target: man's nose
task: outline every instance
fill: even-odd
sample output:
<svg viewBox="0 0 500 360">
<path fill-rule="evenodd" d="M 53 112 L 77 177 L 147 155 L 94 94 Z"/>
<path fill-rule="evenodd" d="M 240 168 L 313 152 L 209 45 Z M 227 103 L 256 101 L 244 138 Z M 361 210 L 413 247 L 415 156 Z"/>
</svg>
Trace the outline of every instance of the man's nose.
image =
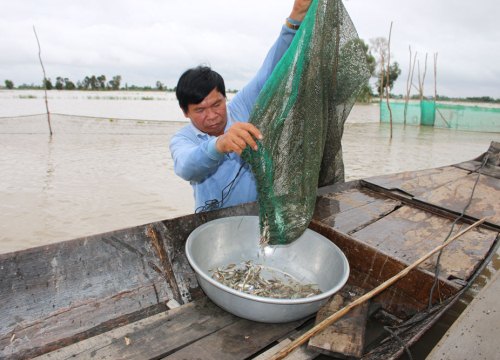
<svg viewBox="0 0 500 360">
<path fill-rule="evenodd" d="M 214 109 L 208 108 L 206 114 L 207 120 L 213 120 L 217 119 L 218 115 L 218 114 Z"/>
</svg>

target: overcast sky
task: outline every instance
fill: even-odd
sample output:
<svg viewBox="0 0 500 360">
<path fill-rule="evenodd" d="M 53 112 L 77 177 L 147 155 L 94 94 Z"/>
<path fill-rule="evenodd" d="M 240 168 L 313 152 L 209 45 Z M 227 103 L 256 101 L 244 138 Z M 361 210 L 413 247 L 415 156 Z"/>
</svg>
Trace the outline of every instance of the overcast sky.
<svg viewBox="0 0 500 360">
<path fill-rule="evenodd" d="M 48 77 L 54 80 L 58 76 L 67 77 L 75 82 L 89 75 L 105 75 L 109 81 L 114 75 L 122 75 L 122 83 L 155 86 L 157 79 L 171 87 L 175 85 L 180 74 L 186 69 L 202 63 L 209 64 L 224 76 L 227 88 L 239 89 L 252 77 L 278 34 L 285 17 L 289 15 L 293 0 L 211 0 L 14 0 L 0 0 L 0 83 L 7 79 L 14 81 L 15 85 L 41 83 L 42 74 L 38 58 L 38 49 L 33 31 L 35 25 L 42 48 L 42 56 Z M 428 68 L 425 87 L 427 95 L 433 95 L 433 54 L 438 52 L 438 94 L 450 96 L 489 96 L 500 99 L 500 28 L 497 24 L 500 11 L 500 0 L 421 0 L 417 1 L 387 0 L 345 0 L 344 2 L 361 38 L 367 42 L 375 37 L 388 37 L 390 23 L 393 21 L 391 48 L 392 59 L 400 64 L 402 72 L 393 92 L 402 94 L 406 85 L 410 45 L 417 53 L 423 70 L 424 56 L 428 52 Z"/>
</svg>

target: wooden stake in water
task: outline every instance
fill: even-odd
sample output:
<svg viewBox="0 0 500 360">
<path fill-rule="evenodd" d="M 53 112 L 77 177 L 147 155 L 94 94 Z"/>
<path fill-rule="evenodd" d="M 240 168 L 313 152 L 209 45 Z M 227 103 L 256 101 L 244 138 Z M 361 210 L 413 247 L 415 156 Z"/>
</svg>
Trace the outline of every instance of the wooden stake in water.
<svg viewBox="0 0 500 360">
<path fill-rule="evenodd" d="M 47 114 L 47 118 L 49 129 L 50 136 L 52 136 L 53 132 L 52 131 L 50 119 L 50 114 L 48 105 L 47 92 L 47 80 L 44 66 L 42 61 L 41 54 L 41 48 L 39 40 L 36 31 L 35 26 L 33 26 L 33 30 L 37 41 L 39 52 L 38 51 L 39 60 L 42 68 L 44 79 L 43 77 L 44 85 L 45 97 L 45 102 Z"/>
</svg>

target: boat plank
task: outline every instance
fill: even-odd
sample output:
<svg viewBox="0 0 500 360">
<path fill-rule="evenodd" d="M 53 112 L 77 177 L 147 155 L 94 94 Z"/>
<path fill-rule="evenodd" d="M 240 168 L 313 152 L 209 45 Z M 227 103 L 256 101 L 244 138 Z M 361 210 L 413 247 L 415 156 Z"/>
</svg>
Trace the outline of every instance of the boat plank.
<svg viewBox="0 0 500 360">
<path fill-rule="evenodd" d="M 394 174 L 371 177 L 364 180 L 365 182 L 376 185 L 387 190 L 398 190 L 407 194 L 413 197 L 424 194 L 433 189 L 438 188 L 448 183 L 467 176 L 471 172 L 466 170 L 460 169 L 453 166 L 442 167 L 417 171 L 411 171 Z"/>
<path fill-rule="evenodd" d="M 123 293 L 123 296 L 115 296 L 113 300 L 90 301 L 75 308 L 59 311 L 51 316 L 26 324 L 21 324 L 0 338 L 0 358 L 7 357 L 12 359 L 21 358 L 30 358 L 71 344 L 107 331 L 116 327 L 124 325 L 166 310 L 166 306 L 162 303 L 144 307 L 145 303 L 156 301 L 155 289 L 151 285 Z M 115 314 L 124 314 L 119 316 Z"/>
<path fill-rule="evenodd" d="M 0 266 L 2 273 L 0 280 L 0 356 L 23 357 L 39 355 L 141 318 L 165 310 L 167 301 L 174 300 L 181 304 L 203 296 L 193 272 L 184 253 L 184 245 L 188 234 L 200 224 L 218 217 L 255 212 L 255 205 L 244 205 L 197 216 L 188 216 L 110 232 L 25 250 L 11 254 L 0 254 Z"/>
<path fill-rule="evenodd" d="M 368 314 L 369 302 L 365 302 L 355 308 L 339 320 L 311 338 L 308 344 L 308 348 L 327 355 L 343 358 L 359 358 L 363 355 L 363 351 L 365 342 L 365 331 Z M 364 294 L 364 290 L 358 287 L 347 285 L 341 291 L 333 296 L 328 303 L 319 310 L 316 317 L 316 325 Z"/>
<path fill-rule="evenodd" d="M 38 357 L 39 360 L 85 359 L 94 358 L 98 359 L 115 358 L 118 353 L 121 359 L 157 359 L 167 355 L 197 340 L 226 327 L 239 319 L 235 316 L 230 314 L 215 305 L 208 298 L 203 298 L 165 312 L 160 313 L 124 326 L 119 327 L 107 332 Z"/>
<path fill-rule="evenodd" d="M 488 151 L 477 158 L 473 160 L 456 164 L 455 166 L 467 169 L 472 169 L 472 170 L 495 178 L 500 180 L 500 142 L 492 141 L 488 150 Z"/>
<path fill-rule="evenodd" d="M 497 164 L 492 164 L 488 163 L 484 167 L 482 161 L 472 160 L 470 161 L 464 162 L 454 165 L 459 168 L 467 170 L 474 172 L 479 172 L 479 173 L 493 177 L 500 180 L 500 166 Z"/>
<path fill-rule="evenodd" d="M 495 225 L 500 228 L 500 180 L 490 176 L 473 173 L 467 176 L 459 178 L 438 188 L 429 191 L 420 195 L 415 199 L 441 208 L 445 208 L 460 214 L 466 207 L 472 195 L 472 200 L 467 209 L 465 214 L 477 219 L 487 217 L 487 222 Z M 474 194 L 471 193 L 474 188 Z"/>
<path fill-rule="evenodd" d="M 0 266 L 2 273 L 0 280 L 0 357 L 4 354 L 11 356 L 35 349 L 41 352 L 46 345 L 64 344 L 85 334 L 94 335 L 96 331 L 105 331 L 115 323 L 115 318 L 125 322 L 129 318 L 134 319 L 135 315 L 148 313 L 150 308 L 158 310 L 173 296 L 172 290 L 158 269 L 156 257 L 146 240 L 145 227 L 136 227 L 126 230 L 122 230 L 15 253 L 0 256 Z M 16 334 L 16 341 L 10 341 L 12 334 Z"/>
<path fill-rule="evenodd" d="M 355 189 L 336 194 L 329 194 L 318 197 L 313 218 L 338 230 L 348 234 L 365 226 L 373 222 L 391 212 L 401 204 L 399 201 L 387 198 L 373 191 L 366 189 Z"/>
<path fill-rule="evenodd" d="M 444 242 L 451 228 L 452 221 L 431 214 L 408 206 L 404 206 L 376 222 L 351 235 L 392 258 L 398 259 L 406 264 L 410 264 L 431 250 Z M 495 240 L 498 233 L 487 229 L 478 228 L 466 233 L 446 248 L 443 252 L 440 260 L 441 268 L 441 276 L 447 279 L 460 279 L 466 281 L 471 275 L 481 261 L 487 256 L 488 252 Z M 434 272 L 436 260 L 438 255 L 436 254 L 419 266 L 430 272 Z M 458 233 L 465 224 L 459 222 L 451 235 Z"/>
<path fill-rule="evenodd" d="M 179 350 L 164 358 L 168 360 L 181 359 L 195 359 L 202 358 L 205 360 L 227 360 L 244 359 L 250 357 L 291 332 L 304 323 L 308 319 L 299 320 L 287 323 L 277 324 L 261 323 L 243 319 L 239 320 L 228 326 Z"/>
<path fill-rule="evenodd" d="M 283 349 L 290 344 L 295 340 L 301 336 L 313 326 L 313 324 L 306 324 L 299 329 L 295 331 L 293 331 L 283 338 L 279 339 L 276 345 L 273 346 L 253 358 L 253 360 L 268 360 L 274 355 L 278 353 Z M 286 360 L 310 360 L 318 357 L 319 353 L 315 351 L 311 350 L 307 348 L 307 344 L 303 344 L 298 347 L 289 354 L 287 355 Z"/>
<path fill-rule="evenodd" d="M 403 270 L 409 264 L 385 254 L 378 249 L 358 239 L 354 236 L 343 234 L 313 219 L 310 228 L 328 238 L 333 242 L 343 251 L 347 258 L 351 269 L 348 283 L 355 285 L 367 290 L 371 290 L 386 280 Z M 387 311 L 402 319 L 404 319 L 425 308 L 428 303 L 429 293 L 434 283 L 434 275 L 430 272 L 419 268 L 413 270 L 405 277 L 404 281 L 399 281 L 373 299 L 374 302 L 378 303 Z M 462 286 L 442 278 L 438 282 L 440 291 L 439 296 L 446 298 L 456 293 Z M 433 296 L 433 302 L 439 299 L 437 292 Z"/>
</svg>

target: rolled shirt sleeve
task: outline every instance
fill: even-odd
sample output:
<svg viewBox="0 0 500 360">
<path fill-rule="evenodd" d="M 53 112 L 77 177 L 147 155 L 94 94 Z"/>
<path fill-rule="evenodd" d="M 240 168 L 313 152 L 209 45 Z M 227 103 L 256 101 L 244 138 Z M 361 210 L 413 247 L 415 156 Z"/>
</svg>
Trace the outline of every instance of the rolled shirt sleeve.
<svg viewBox="0 0 500 360">
<path fill-rule="evenodd" d="M 174 172 L 183 179 L 192 182 L 200 181 L 214 172 L 217 168 L 224 158 L 224 154 L 217 151 L 215 145 L 217 137 L 205 135 L 206 139 L 200 138 L 195 134 L 186 130 L 187 131 L 181 131 L 172 138 L 170 145 L 170 149 L 174 163 Z"/>
</svg>

